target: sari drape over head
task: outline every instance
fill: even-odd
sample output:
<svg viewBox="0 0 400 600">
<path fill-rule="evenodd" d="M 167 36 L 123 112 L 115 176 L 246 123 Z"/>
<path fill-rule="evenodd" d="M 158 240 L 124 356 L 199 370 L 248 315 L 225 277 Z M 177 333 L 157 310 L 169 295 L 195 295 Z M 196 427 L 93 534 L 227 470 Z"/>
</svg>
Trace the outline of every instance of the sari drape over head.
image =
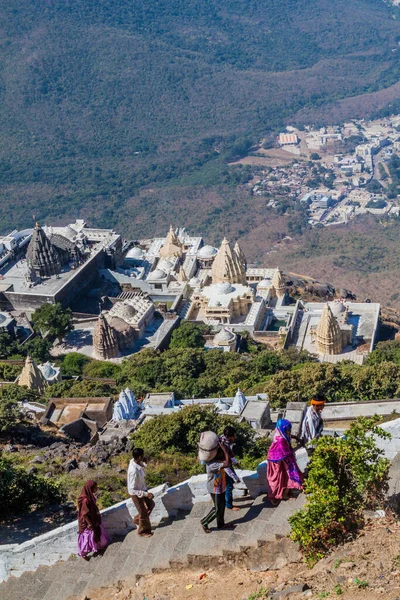
<svg viewBox="0 0 400 600">
<path fill-rule="evenodd" d="M 88 526 L 88 521 L 89 521 L 93 529 L 99 528 L 101 524 L 101 519 L 100 512 L 97 506 L 96 499 L 94 495 L 94 490 L 97 485 L 95 481 L 89 479 L 85 484 L 78 499 L 78 527 L 79 525 L 78 533 L 83 533 Z"/>
<path fill-rule="evenodd" d="M 281 419 L 277 422 L 275 435 L 267 456 L 268 466 L 268 481 L 270 490 L 269 497 L 273 499 L 281 499 L 285 489 L 302 489 L 303 475 L 297 465 L 294 450 L 291 444 L 291 439 L 290 434 L 292 426 L 288 420 Z"/>
</svg>

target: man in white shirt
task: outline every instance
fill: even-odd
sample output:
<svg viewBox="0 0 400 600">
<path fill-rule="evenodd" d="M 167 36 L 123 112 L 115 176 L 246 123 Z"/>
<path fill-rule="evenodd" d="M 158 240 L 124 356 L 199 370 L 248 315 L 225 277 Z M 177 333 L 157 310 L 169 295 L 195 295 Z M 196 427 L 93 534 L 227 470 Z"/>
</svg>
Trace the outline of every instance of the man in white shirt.
<svg viewBox="0 0 400 600">
<path fill-rule="evenodd" d="M 138 512 L 133 521 L 138 527 L 138 535 L 145 537 L 149 537 L 153 535 L 151 531 L 150 515 L 155 506 L 152 493 L 148 492 L 145 480 L 145 469 L 147 465 L 144 461 L 144 450 L 136 447 L 132 452 L 133 457 L 129 464 L 127 476 L 127 482 L 128 492 Z"/>
</svg>

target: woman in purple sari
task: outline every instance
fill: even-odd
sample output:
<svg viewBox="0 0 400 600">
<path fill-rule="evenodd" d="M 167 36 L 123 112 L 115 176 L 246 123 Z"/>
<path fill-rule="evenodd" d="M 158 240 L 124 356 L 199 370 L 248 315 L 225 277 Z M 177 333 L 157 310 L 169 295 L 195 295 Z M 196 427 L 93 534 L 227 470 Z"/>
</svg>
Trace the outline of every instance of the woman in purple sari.
<svg viewBox="0 0 400 600">
<path fill-rule="evenodd" d="M 285 500 L 289 498 L 291 489 L 302 491 L 304 477 L 297 464 L 293 448 L 291 442 L 291 433 L 292 425 L 287 419 L 279 419 L 277 423 L 275 435 L 267 456 L 268 465 L 267 469 L 268 489 L 268 498 L 274 504 L 278 504 L 280 500 Z"/>
<path fill-rule="evenodd" d="M 101 515 L 96 503 L 96 494 L 98 487 L 96 481 L 90 480 L 85 483 L 78 500 L 78 554 L 83 558 L 87 559 L 87 554 L 104 550 L 110 543 L 107 533 L 101 521 Z"/>
</svg>

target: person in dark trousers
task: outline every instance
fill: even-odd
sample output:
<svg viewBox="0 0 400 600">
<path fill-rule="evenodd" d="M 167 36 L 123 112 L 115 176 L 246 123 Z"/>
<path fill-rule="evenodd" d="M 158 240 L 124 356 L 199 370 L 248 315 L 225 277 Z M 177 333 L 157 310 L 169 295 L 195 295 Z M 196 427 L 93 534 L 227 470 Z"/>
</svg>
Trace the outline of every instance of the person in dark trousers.
<svg viewBox="0 0 400 600">
<path fill-rule="evenodd" d="M 213 507 L 205 517 L 200 522 L 205 533 L 212 533 L 208 526 L 215 518 L 217 521 L 217 529 L 228 528 L 233 528 L 231 524 L 226 525 L 224 520 L 225 506 L 226 478 L 225 469 L 231 467 L 231 460 L 225 446 L 221 442 L 215 458 L 206 463 L 207 477 L 207 489 L 211 496 L 213 503 Z"/>
<path fill-rule="evenodd" d="M 149 537 L 153 535 L 151 531 L 150 515 L 155 505 L 153 498 L 153 494 L 148 491 L 145 481 L 145 472 L 146 464 L 144 458 L 144 451 L 140 448 L 135 448 L 132 452 L 132 460 L 130 461 L 127 476 L 127 482 L 128 492 L 136 508 L 138 514 L 132 521 L 138 525 L 138 535 L 144 537 Z"/>
<path fill-rule="evenodd" d="M 220 441 L 227 450 L 231 461 L 231 467 L 225 468 L 226 482 L 226 490 L 225 494 L 226 504 L 226 508 L 235 511 L 241 510 L 238 507 L 233 507 L 233 489 L 234 483 L 238 483 L 240 480 L 234 469 L 234 465 L 237 464 L 233 449 L 233 445 L 236 439 L 236 429 L 232 426 L 227 426 L 224 430 L 223 434 L 220 438 Z"/>
</svg>

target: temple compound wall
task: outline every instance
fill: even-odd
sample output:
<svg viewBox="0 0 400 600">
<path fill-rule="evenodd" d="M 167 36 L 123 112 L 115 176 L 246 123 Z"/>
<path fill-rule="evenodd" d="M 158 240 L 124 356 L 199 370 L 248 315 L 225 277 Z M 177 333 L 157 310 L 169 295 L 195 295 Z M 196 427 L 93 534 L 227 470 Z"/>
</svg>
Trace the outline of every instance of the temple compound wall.
<svg viewBox="0 0 400 600">
<path fill-rule="evenodd" d="M 14 310 L 34 310 L 45 303 L 55 304 L 59 301 L 64 307 L 68 307 L 72 301 L 87 291 L 91 286 L 97 275 L 98 269 L 102 268 L 108 258 L 104 250 L 100 251 L 88 258 L 86 262 L 70 275 L 70 277 L 63 283 L 62 279 L 57 287 L 57 280 L 52 279 L 51 286 L 43 285 L 20 292 L 8 291 L 2 292 Z"/>
</svg>

